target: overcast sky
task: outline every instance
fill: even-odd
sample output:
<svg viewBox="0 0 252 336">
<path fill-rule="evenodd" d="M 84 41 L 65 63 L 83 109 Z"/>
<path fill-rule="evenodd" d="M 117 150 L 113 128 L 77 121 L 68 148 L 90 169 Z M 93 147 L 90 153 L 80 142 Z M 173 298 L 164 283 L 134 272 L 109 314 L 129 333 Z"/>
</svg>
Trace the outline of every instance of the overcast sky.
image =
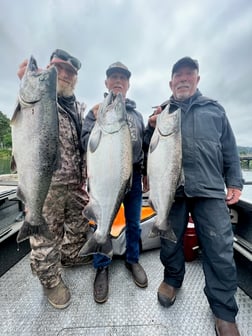
<svg viewBox="0 0 252 336">
<path fill-rule="evenodd" d="M 19 87 L 19 81 L 16 74 L 19 64 L 32 54 L 42 68 L 46 67 L 52 51 L 57 48 L 64 49 L 79 58 L 83 65 L 80 71 L 76 93 L 78 100 L 86 102 L 88 109 L 102 100 L 105 89 L 104 82 L 106 69 L 113 62 L 120 61 L 127 65 L 132 72 L 131 83 L 128 97 L 136 101 L 138 110 L 143 114 L 146 124 L 148 115 L 152 113 L 152 106 L 160 104 L 170 96 L 169 82 L 172 65 L 182 56 L 190 56 L 199 60 L 201 80 L 198 86 L 202 93 L 219 101 L 225 108 L 236 137 L 238 146 L 252 146 L 252 0 L 112 0 L 1 0 L 0 41 L 1 45 L 0 80 L 0 110 L 10 118 L 12 115 Z"/>
</svg>

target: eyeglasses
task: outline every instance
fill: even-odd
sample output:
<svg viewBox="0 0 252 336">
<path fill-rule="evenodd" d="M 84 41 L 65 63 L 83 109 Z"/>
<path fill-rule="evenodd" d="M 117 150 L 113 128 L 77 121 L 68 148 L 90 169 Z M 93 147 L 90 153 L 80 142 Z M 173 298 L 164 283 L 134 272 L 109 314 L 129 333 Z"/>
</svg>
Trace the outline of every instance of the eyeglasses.
<svg viewBox="0 0 252 336">
<path fill-rule="evenodd" d="M 56 49 L 51 56 L 50 61 L 55 57 L 67 62 L 70 62 L 72 66 L 78 70 L 81 68 L 81 62 L 76 58 L 72 56 L 63 50 L 59 49 Z"/>
</svg>

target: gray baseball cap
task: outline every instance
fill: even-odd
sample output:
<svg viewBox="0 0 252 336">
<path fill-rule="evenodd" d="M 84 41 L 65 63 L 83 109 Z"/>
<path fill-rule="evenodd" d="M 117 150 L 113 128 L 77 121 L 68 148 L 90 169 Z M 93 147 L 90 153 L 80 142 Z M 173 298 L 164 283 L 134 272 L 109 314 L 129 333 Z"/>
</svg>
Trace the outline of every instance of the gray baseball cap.
<svg viewBox="0 0 252 336">
<path fill-rule="evenodd" d="M 173 65 L 172 70 L 172 77 L 175 72 L 176 72 L 183 66 L 188 66 L 192 68 L 193 69 L 197 69 L 199 72 L 199 66 L 198 61 L 189 57 L 184 57 L 180 59 Z"/>
<path fill-rule="evenodd" d="M 131 73 L 127 67 L 122 63 L 118 61 L 119 62 L 116 62 L 110 65 L 106 71 L 106 74 L 108 78 L 112 73 L 116 72 L 123 73 L 128 78 L 130 78 L 131 74 Z"/>
</svg>

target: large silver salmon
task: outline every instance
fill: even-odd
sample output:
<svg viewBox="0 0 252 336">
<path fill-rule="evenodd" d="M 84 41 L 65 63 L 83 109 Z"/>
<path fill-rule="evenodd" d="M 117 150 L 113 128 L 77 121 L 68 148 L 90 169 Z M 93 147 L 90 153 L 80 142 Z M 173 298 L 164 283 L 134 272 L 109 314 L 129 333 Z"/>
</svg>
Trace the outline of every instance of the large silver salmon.
<svg viewBox="0 0 252 336">
<path fill-rule="evenodd" d="M 111 257 L 112 250 L 105 251 L 102 247 L 106 245 L 107 240 L 109 236 L 111 227 L 126 192 L 130 187 L 132 175 L 132 148 L 130 132 L 126 119 L 126 113 L 125 106 L 122 95 L 119 93 L 115 98 L 111 92 L 104 100 L 99 109 L 96 122 L 89 139 L 87 151 L 87 174 L 90 200 L 83 212 L 84 216 L 96 223 L 97 228 L 93 235 L 84 245 L 79 254 L 84 255 L 98 252 L 103 253 Z"/>
<path fill-rule="evenodd" d="M 58 125 L 57 102 L 57 70 L 53 67 L 39 73 L 36 60 L 31 56 L 25 73 L 20 84 L 18 105 L 11 120 L 12 132 L 12 158 L 11 167 L 12 171 L 17 171 L 18 175 L 18 181 L 17 196 L 24 202 L 26 209 L 26 213 L 24 222 L 18 234 L 17 241 L 20 242 L 33 235 L 41 235 L 51 239 L 52 235 L 48 230 L 48 226 L 42 214 L 43 205 L 49 189 L 53 172 L 56 168 L 58 151 Z"/>
<path fill-rule="evenodd" d="M 181 110 L 179 109 L 174 112 L 169 114 L 169 104 L 161 113 L 158 117 L 156 127 L 151 140 L 149 149 L 147 165 L 147 170 L 149 185 L 149 200 L 150 204 L 157 214 L 156 222 L 155 223 L 150 234 L 150 237 L 155 237 L 159 235 L 176 243 L 177 239 L 169 222 L 168 217 L 174 198 L 177 187 L 182 178 L 182 169 L 181 124 Z"/>
</svg>

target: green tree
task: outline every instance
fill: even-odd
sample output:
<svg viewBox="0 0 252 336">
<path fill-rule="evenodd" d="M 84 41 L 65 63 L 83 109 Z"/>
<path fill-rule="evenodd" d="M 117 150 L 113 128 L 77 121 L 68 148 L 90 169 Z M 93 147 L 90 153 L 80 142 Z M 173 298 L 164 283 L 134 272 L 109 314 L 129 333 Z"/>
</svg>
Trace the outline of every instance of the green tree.
<svg viewBox="0 0 252 336">
<path fill-rule="evenodd" d="M 0 110 L 0 148 L 10 148 L 11 146 L 11 132 L 10 121 L 5 114 L 3 114 Z"/>
</svg>

